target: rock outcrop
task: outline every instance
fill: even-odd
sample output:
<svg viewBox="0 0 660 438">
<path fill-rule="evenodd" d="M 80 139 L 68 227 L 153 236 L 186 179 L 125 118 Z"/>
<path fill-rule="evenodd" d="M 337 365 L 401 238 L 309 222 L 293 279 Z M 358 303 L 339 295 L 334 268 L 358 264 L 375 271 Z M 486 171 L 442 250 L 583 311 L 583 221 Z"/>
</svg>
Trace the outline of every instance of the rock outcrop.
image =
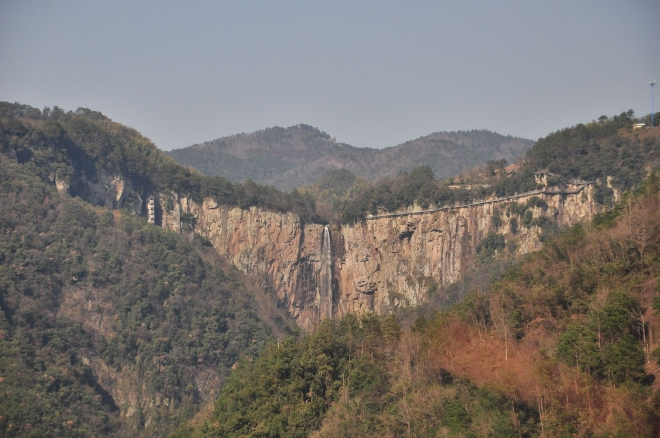
<svg viewBox="0 0 660 438">
<path fill-rule="evenodd" d="M 73 196 L 79 196 L 89 202 L 96 205 L 102 205 L 110 209 L 124 208 L 136 214 L 141 214 L 143 210 L 143 197 L 133 189 L 132 181 L 124 176 L 120 173 L 99 170 L 93 179 L 88 179 L 86 175 L 82 173 L 75 178 L 72 185 L 72 177 L 63 177 L 55 172 L 51 173 L 50 178 L 59 193 L 63 194 L 67 193 Z"/>
<path fill-rule="evenodd" d="M 535 192 L 505 199 L 494 199 L 463 206 L 432 211 L 415 211 L 372 217 L 362 223 L 331 228 L 332 268 L 331 309 L 321 304 L 323 225 L 303 223 L 296 214 L 274 212 L 253 207 L 247 210 L 219 205 L 209 198 L 200 204 L 174 196 L 173 209 L 162 212 L 162 226 L 177 232 L 182 230 L 182 216 L 192 218 L 191 229 L 209 240 L 224 257 L 245 273 L 262 279 L 270 288 L 278 301 L 303 328 L 309 329 L 324 315 L 340 316 L 348 313 L 371 311 L 385 313 L 396 306 L 421 304 L 426 299 L 429 288 L 437 284 L 446 285 L 458 280 L 473 261 L 479 244 L 490 232 L 501 234 L 511 249 L 520 254 L 536 250 L 540 247 L 541 223 L 552 221 L 562 228 L 590 218 L 598 211 L 593 197 L 593 185 L 576 185 L 563 193 Z M 526 206 L 528 224 L 524 224 L 519 214 L 520 206 Z M 517 227 L 510 224 L 512 218 L 520 223 Z"/>
<path fill-rule="evenodd" d="M 287 308 L 290 314 L 304 327 L 311 327 L 319 318 L 316 296 L 320 287 L 321 259 L 321 249 L 324 226 L 316 224 L 304 224 L 297 215 L 290 213 L 281 213 L 260 209 L 253 207 L 247 210 L 219 205 L 209 198 L 200 205 L 184 197 L 175 199 L 173 210 L 162 212 L 162 226 L 178 232 L 182 230 L 181 219 L 182 213 L 194 216 L 194 230 L 209 240 L 221 255 L 245 273 L 262 279 L 275 294 L 279 303 Z"/>
<path fill-rule="evenodd" d="M 134 213 L 139 214 L 143 211 L 143 197 L 136 193 L 133 189 L 131 180 L 124 178 L 121 174 L 115 173 L 110 173 L 103 170 L 98 172 L 96 181 L 83 181 L 83 186 L 89 191 L 83 195 L 93 203 L 104 205 L 110 209 L 123 207 Z"/>
<path fill-rule="evenodd" d="M 473 263 L 479 243 L 490 233 L 502 235 L 510 251 L 522 254 L 536 250 L 541 246 L 542 223 L 553 223 L 562 228 L 589 219 L 597 212 L 593 186 L 589 183 L 564 181 L 561 189 L 545 189 L 502 199 L 484 200 L 467 205 L 424 211 L 420 210 L 373 216 L 358 224 L 331 227 L 330 232 L 331 260 L 323 262 L 324 225 L 305 223 L 296 214 L 271 211 L 254 207 L 247 210 L 218 204 L 208 197 L 200 203 L 174 193 L 156 193 L 156 223 L 174 232 L 193 231 L 208 239 L 221 255 L 243 272 L 264 284 L 302 328 L 308 329 L 324 317 L 371 311 L 382 314 L 398 306 L 422 304 L 427 297 L 430 288 L 456 282 Z M 130 182 L 118 175 L 101 174 L 98 182 L 87 184 L 87 196 L 93 202 L 113 208 L 124 206 L 137 213 L 143 212 L 142 199 L 149 195 L 133 193 Z M 537 183 L 547 185 L 547 174 L 538 174 Z M 330 287 L 327 277 L 328 266 L 333 274 Z"/>
</svg>

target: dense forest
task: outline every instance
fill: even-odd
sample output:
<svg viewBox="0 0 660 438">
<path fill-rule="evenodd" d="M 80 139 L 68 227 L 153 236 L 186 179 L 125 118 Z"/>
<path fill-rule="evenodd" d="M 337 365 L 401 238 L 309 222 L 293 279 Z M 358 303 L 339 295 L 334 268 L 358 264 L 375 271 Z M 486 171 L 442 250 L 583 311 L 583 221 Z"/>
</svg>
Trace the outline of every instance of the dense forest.
<svg viewBox="0 0 660 438">
<path fill-rule="evenodd" d="M 285 321 L 265 323 L 251 294 L 247 292 L 241 275 L 225 265 L 208 243 L 197 237 L 192 241 L 148 223 L 142 217 L 98 207 L 61 194 L 38 177 L 42 171 L 33 161 L 21 165 L 0 154 L 0 255 L 0 389 L 0 428 L 2 436 L 163 436 L 175 425 L 195 414 L 204 401 L 214 397 L 235 363 L 245 356 L 255 357 L 270 337 L 271 328 L 291 333 Z M 136 412 L 129 417 L 119 417 L 120 412 Z"/>
<path fill-rule="evenodd" d="M 656 377 L 660 350 L 656 335 L 660 305 L 660 181 L 652 169 L 658 162 L 660 136 L 656 130 L 632 131 L 633 112 L 558 131 L 539 141 L 512 174 L 505 159 L 493 160 L 448 180 L 437 181 L 431 166 L 421 166 L 375 183 L 342 169 L 326 173 L 314 186 L 286 193 L 251 182 L 232 183 L 221 177 L 209 177 L 177 164 L 138 133 L 90 110 L 37 109 L 18 104 L 0 103 L 0 282 L 0 426 L 3 436 L 162 436 L 175 431 L 175 436 L 656 436 L 659 432 L 660 395 Z M 545 241 L 544 249 L 505 271 L 495 282 L 476 281 L 480 288 L 454 294 L 458 299 L 431 297 L 427 304 L 446 310 L 418 309 L 384 317 L 365 315 L 324 322 L 302 337 L 277 305 L 222 260 L 208 241 L 191 233 L 184 236 L 167 232 L 126 210 L 104 208 L 85 188 L 106 173 L 123 175 L 143 198 L 152 193 L 178 193 L 198 201 L 209 196 L 222 204 L 296 212 L 304 221 L 352 223 L 379 212 L 462 203 L 488 196 L 503 196 L 539 188 L 534 174 L 543 168 L 564 178 L 595 181 L 597 201 L 610 207 L 591 224 L 579 225 Z M 477 261 L 487 273 L 506 244 L 494 232 L 479 243 Z M 537 197 L 513 213 L 524 223 L 529 207 L 543 207 Z M 614 206 L 612 188 L 635 191 Z M 199 409 L 218 398 L 214 410 L 199 413 Z M 63 181 L 69 187 L 67 195 L 55 189 Z M 561 186 L 561 178 L 550 177 L 547 184 Z"/>
<path fill-rule="evenodd" d="M 102 171 L 121 175 L 132 183 L 134 191 L 142 194 L 144 200 L 147 194 L 175 192 L 180 196 L 188 196 L 198 202 L 207 197 L 215 199 L 218 203 L 246 208 L 255 206 L 282 211 L 294 211 L 308 221 L 314 218 L 314 200 L 297 192 L 283 193 L 273 187 L 261 186 L 251 181 L 242 184 L 232 183 L 221 177 L 209 177 L 180 165 L 161 151 L 149 140 L 134 130 L 112 121 L 98 112 L 83 108 L 66 112 L 57 107 L 41 110 L 25 105 L 0 102 L 0 152 L 16 157 L 19 163 L 35 163 L 38 176 L 44 181 L 63 181 L 70 185 L 71 194 L 93 202 L 86 195 L 86 181 L 97 182 Z"/>
<path fill-rule="evenodd" d="M 290 339 L 268 346 L 256 361 L 243 360 L 230 378 L 213 411 L 202 424 L 181 426 L 174 436 L 218 437 L 261 436 L 303 437 L 400 436 L 509 436 L 654 437 L 660 432 L 660 391 L 656 379 L 660 364 L 660 343 L 655 335 L 660 323 L 660 172 L 655 172 L 616 208 L 596 217 L 592 224 L 578 225 L 549 240 L 541 251 L 529 255 L 504 273 L 500 280 L 485 290 L 473 290 L 464 301 L 426 318 L 420 316 L 408 327 L 401 327 L 395 315 L 381 317 L 349 315 L 338 321 L 327 321 L 301 340 Z"/>
</svg>

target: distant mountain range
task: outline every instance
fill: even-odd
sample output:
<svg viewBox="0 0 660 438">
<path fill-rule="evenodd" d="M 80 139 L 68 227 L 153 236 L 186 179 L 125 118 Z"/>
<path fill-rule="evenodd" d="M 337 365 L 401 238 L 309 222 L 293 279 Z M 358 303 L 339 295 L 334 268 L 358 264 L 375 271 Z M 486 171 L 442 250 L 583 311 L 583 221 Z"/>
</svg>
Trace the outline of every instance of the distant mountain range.
<svg viewBox="0 0 660 438">
<path fill-rule="evenodd" d="M 258 183 L 270 185 L 285 190 L 314 183 L 328 170 L 342 168 L 373 181 L 385 177 L 393 177 L 402 171 L 409 171 L 421 165 L 429 165 L 438 179 L 451 177 L 471 167 L 484 164 L 489 160 L 514 160 L 533 145 L 533 141 L 482 130 L 451 132 L 438 132 L 395 146 L 382 149 L 359 148 L 336 141 L 326 133 L 310 126 L 303 124 L 287 128 L 274 127 L 247 134 L 239 134 L 167 152 L 173 158 L 181 164 L 193 167 L 205 174 L 213 176 L 218 175 L 235 182 L 250 179 Z"/>
</svg>

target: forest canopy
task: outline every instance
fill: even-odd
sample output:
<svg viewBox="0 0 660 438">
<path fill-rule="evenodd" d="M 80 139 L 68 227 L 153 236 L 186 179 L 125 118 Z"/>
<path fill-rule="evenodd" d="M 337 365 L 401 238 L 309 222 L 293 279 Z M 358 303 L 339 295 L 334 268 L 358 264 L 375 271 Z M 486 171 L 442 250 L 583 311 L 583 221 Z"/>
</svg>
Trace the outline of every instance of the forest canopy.
<svg viewBox="0 0 660 438">
<path fill-rule="evenodd" d="M 43 181 L 52 181 L 53 177 L 71 184 L 71 194 L 75 196 L 81 191 L 81 180 L 96 181 L 101 171 L 120 174 L 131 181 L 135 191 L 144 194 L 171 191 L 199 202 L 208 197 L 221 204 L 246 208 L 255 206 L 282 211 L 293 211 L 307 221 L 315 218 L 314 199 L 296 192 L 284 193 L 272 187 L 258 185 L 251 181 L 242 184 L 232 183 L 221 177 L 209 177 L 180 165 L 161 151 L 149 140 L 133 129 L 114 122 L 98 112 L 83 108 L 67 112 L 57 107 L 41 110 L 25 105 L 0 102 L 0 152 L 16 156 L 20 164 L 31 161 L 36 164 Z"/>
</svg>

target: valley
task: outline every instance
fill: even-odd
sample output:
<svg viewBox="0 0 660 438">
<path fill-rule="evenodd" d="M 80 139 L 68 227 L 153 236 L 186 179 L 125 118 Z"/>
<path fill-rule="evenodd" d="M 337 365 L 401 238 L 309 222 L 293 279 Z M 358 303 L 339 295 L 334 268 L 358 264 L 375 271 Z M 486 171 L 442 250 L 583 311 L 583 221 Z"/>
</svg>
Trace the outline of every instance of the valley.
<svg viewBox="0 0 660 438">
<path fill-rule="evenodd" d="M 660 134 L 656 128 L 633 132 L 631 112 L 554 133 L 536 143 L 514 169 L 499 159 L 439 181 L 429 165 L 372 182 L 348 173 L 331 173 L 315 185 L 285 192 L 251 182 L 235 183 L 178 165 L 139 133 L 89 109 L 44 112 L 24 105 L 4 103 L 0 104 L 1 192 L 7 208 L 0 216 L 2 337 L 0 351 L 2 426 L 10 437 L 26 431 L 37 437 L 52 429 L 73 436 L 167 436 L 240 436 L 262 427 L 284 436 L 343 436 L 347 433 L 402 435 L 402 420 L 417 431 L 496 430 L 527 436 L 565 433 L 561 425 L 599 434 L 612 425 L 629 432 L 637 420 L 646 425 L 638 433 L 649 437 L 656 428 L 654 408 L 657 343 L 654 337 L 657 267 L 657 166 L 660 161 Z M 477 270 L 505 261 L 509 267 L 481 290 L 450 291 Z M 419 310 L 430 316 L 413 318 L 403 327 L 396 317 Z M 430 399 L 440 400 L 432 413 L 417 412 Z M 147 200 L 154 198 L 153 223 L 147 222 Z M 298 412 L 301 417 L 277 417 L 280 410 Z M 500 404 L 517 413 L 509 419 L 499 408 Z M 347 421 L 344 412 L 356 410 L 359 418 Z M 633 411 L 620 407 L 625 399 Z M 342 188 L 326 184 L 334 179 Z"/>
</svg>

